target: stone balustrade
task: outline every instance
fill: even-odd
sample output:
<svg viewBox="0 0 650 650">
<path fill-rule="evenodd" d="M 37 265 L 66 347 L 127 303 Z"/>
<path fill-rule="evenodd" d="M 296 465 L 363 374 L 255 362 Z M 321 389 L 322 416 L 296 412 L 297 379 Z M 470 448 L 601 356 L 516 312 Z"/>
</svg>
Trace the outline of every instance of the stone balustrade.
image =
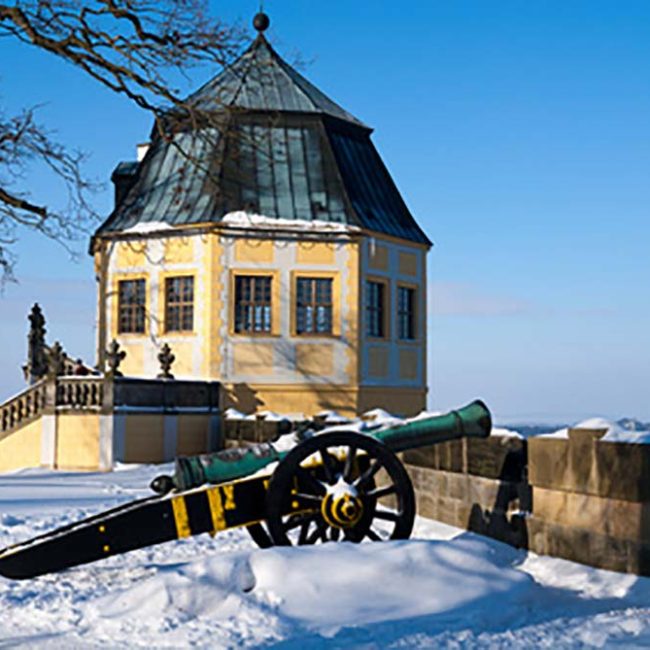
<svg viewBox="0 0 650 650">
<path fill-rule="evenodd" d="M 46 406 L 47 396 L 47 380 L 41 380 L 0 406 L 0 439 L 4 437 L 17 428 L 26 424 L 33 420 L 40 415 Z"/>
<path fill-rule="evenodd" d="M 84 377 L 59 377 L 56 381 L 56 400 L 55 404 L 57 408 L 61 408 L 95 410 L 101 409 L 103 405 L 104 389 L 104 385 L 105 381 L 103 377 Z"/>
</svg>

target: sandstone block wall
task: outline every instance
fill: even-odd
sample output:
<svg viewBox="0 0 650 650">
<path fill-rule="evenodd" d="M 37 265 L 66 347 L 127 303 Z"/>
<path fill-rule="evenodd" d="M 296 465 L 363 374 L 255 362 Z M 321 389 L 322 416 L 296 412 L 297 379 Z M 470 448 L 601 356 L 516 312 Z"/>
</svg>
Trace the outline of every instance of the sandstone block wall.
<svg viewBox="0 0 650 650">
<path fill-rule="evenodd" d="M 452 441 L 403 453 L 403 459 L 415 487 L 418 514 L 459 527 L 490 536 L 518 547 L 527 546 L 526 528 L 523 513 L 530 509 L 530 492 L 524 479 L 526 454 L 526 441 L 517 437 L 493 436 L 485 440 L 471 439 Z"/>
<path fill-rule="evenodd" d="M 532 515 L 527 519 L 529 547 L 536 552 L 560 557 L 607 569 L 650 576 L 650 446 L 612 442 L 601 440 L 606 431 L 595 429 L 570 429 L 568 439 L 535 438 L 529 439 L 528 464 L 533 496 Z"/>
</svg>

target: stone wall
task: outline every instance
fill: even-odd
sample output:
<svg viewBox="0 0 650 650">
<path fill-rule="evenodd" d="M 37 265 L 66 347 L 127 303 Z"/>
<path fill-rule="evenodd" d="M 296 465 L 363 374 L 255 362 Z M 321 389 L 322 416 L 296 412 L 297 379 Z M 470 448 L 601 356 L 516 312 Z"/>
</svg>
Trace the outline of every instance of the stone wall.
<svg viewBox="0 0 650 650">
<path fill-rule="evenodd" d="M 530 509 L 530 490 L 525 480 L 526 441 L 520 438 L 505 436 L 492 436 L 487 439 L 463 439 L 405 452 L 403 458 L 413 482 L 416 493 L 417 514 L 493 537 L 518 547 L 526 547 L 527 539 L 524 513 Z"/>
<path fill-rule="evenodd" d="M 530 549 L 538 553 L 556 556 L 602 568 L 650 576 L 650 446 L 603 441 L 604 429 L 570 429 L 568 439 L 534 438 L 529 440 L 529 479 L 533 493 L 533 511 L 527 522 Z"/>
<path fill-rule="evenodd" d="M 415 486 L 418 514 L 492 537 L 515 546 L 601 568 L 650 576 L 650 446 L 603 441 L 604 430 L 570 429 L 568 438 L 534 437 L 527 440 L 496 436 L 483 440 L 472 439 L 445 443 L 404 453 L 403 458 Z"/>
</svg>

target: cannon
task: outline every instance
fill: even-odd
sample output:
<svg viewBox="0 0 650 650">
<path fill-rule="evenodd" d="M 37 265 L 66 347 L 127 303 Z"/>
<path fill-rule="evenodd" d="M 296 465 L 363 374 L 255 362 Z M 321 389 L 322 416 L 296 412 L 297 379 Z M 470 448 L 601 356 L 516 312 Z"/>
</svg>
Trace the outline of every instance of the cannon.
<svg viewBox="0 0 650 650">
<path fill-rule="evenodd" d="M 279 443 L 266 443 L 192 457 L 176 458 L 174 476 L 160 476 L 152 482 L 153 496 L 139 499 L 4 549 L 0 551 L 0 575 L 13 579 L 26 579 L 80 565 L 148 546 L 204 533 L 214 534 L 227 529 L 245 526 L 258 546 L 311 544 L 335 541 L 359 542 L 405 539 L 411 535 L 415 516 L 415 496 L 409 476 L 396 453 L 463 437 L 488 437 L 491 430 L 491 414 L 482 401 L 477 400 L 462 408 L 443 415 L 418 419 L 396 426 L 371 428 L 363 432 L 351 431 L 339 426 L 307 435 L 290 449 Z"/>
</svg>

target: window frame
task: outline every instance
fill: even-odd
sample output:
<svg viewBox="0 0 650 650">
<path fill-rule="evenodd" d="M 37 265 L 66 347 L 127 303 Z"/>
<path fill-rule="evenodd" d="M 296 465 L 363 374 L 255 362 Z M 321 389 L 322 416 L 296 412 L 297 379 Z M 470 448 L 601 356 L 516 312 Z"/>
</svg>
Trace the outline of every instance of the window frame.
<svg viewBox="0 0 650 650">
<path fill-rule="evenodd" d="M 115 303 L 115 321 L 114 330 L 117 336 L 146 336 L 148 331 L 148 310 L 147 306 L 149 303 L 149 289 L 146 276 L 140 274 L 136 275 L 117 276 L 115 279 L 115 294 L 116 298 Z M 121 314 L 122 310 L 121 291 L 121 287 L 123 283 L 132 283 L 135 282 L 143 282 L 143 301 L 141 305 L 135 303 L 128 306 L 142 309 L 142 330 L 137 330 L 133 329 L 123 330 Z"/>
<path fill-rule="evenodd" d="M 340 283 L 340 276 L 338 272 L 311 271 L 307 269 L 291 272 L 291 301 L 290 305 L 291 319 L 291 332 L 292 336 L 302 339 L 313 338 L 337 338 L 341 336 L 340 317 L 340 302 L 341 298 Z M 327 333 L 323 332 L 298 332 L 298 279 L 325 280 L 331 280 L 331 331 Z"/>
<path fill-rule="evenodd" d="M 419 340 L 419 290 L 417 285 L 409 283 L 399 282 L 396 289 L 396 303 L 395 307 L 396 323 L 396 330 L 397 340 L 404 343 L 413 343 Z M 413 292 L 412 315 L 412 337 L 403 337 L 401 331 L 401 323 L 400 298 L 400 291 L 403 289 Z"/>
<path fill-rule="evenodd" d="M 196 278 L 194 273 L 185 273 L 171 272 L 164 274 L 161 278 L 162 310 L 162 329 L 166 334 L 177 335 L 190 335 L 195 333 L 196 319 L 196 312 L 195 308 L 196 302 Z M 192 327 L 189 329 L 170 329 L 169 322 L 168 282 L 175 280 L 186 280 L 188 279 L 192 280 L 192 299 L 191 303 L 192 311 Z M 182 301 L 178 303 L 174 303 L 182 309 L 186 302 Z M 182 311 L 178 318 L 182 321 Z"/>
<path fill-rule="evenodd" d="M 230 335 L 236 337 L 276 337 L 280 335 L 280 320 L 281 316 L 280 311 L 280 291 L 279 272 L 275 270 L 245 269 L 232 269 L 230 273 L 229 317 L 228 330 Z M 259 332 L 251 331 L 236 331 L 236 279 L 239 277 L 267 277 L 271 278 L 271 324 L 270 331 Z"/>
<path fill-rule="evenodd" d="M 366 339 L 377 341 L 385 341 L 390 339 L 391 333 L 391 304 L 390 281 L 386 278 L 371 275 L 367 275 L 364 279 L 363 288 L 363 294 L 361 303 L 363 311 L 364 334 Z M 381 320 L 383 331 L 380 335 L 371 334 L 369 331 L 370 321 L 369 316 L 368 293 L 368 286 L 369 282 L 383 286 L 382 316 Z"/>
</svg>

